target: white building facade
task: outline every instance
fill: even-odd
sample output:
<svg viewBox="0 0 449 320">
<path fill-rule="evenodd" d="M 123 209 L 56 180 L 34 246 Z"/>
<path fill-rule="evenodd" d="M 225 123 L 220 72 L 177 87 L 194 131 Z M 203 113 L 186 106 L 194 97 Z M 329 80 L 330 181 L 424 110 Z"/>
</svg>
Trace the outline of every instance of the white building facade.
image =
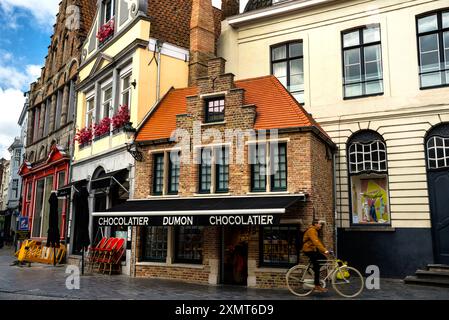
<svg viewBox="0 0 449 320">
<path fill-rule="evenodd" d="M 449 5 L 447 1 L 402 0 L 354 1 L 283 1 L 278 3 L 250 1 L 251 10 L 223 21 L 219 52 L 227 61 L 227 71 L 235 74 L 238 79 L 274 74 L 306 108 L 322 126 L 339 148 L 335 163 L 337 242 L 338 255 L 364 270 L 367 265 L 379 265 L 382 276 L 402 277 L 429 263 L 449 263 L 449 122 Z"/>
</svg>

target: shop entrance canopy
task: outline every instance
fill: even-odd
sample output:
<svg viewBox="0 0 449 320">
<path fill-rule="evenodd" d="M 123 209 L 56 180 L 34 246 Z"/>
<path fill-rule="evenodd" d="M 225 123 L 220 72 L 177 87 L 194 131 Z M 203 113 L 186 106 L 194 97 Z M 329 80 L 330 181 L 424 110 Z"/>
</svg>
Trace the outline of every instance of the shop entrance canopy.
<svg viewBox="0 0 449 320">
<path fill-rule="evenodd" d="M 127 192 L 129 191 L 122 185 L 126 180 L 128 177 L 129 172 L 128 169 L 123 169 L 117 171 L 111 172 L 95 179 L 91 180 L 91 183 L 90 188 L 93 190 L 106 188 L 110 187 L 115 184 L 119 185 L 122 188 Z"/>
<path fill-rule="evenodd" d="M 57 190 L 57 196 L 60 197 L 67 197 L 71 195 L 72 188 L 74 188 L 76 192 L 79 192 L 80 188 L 81 188 L 87 185 L 87 180 L 85 179 L 82 180 L 73 182 L 66 185 L 62 187 Z"/>
<path fill-rule="evenodd" d="M 303 193 L 294 195 L 277 196 L 215 197 L 187 198 L 131 200 L 103 212 L 94 212 L 92 216 L 99 217 L 99 225 L 147 225 L 151 226 L 166 225 L 264 225 L 279 224 L 280 215 L 285 213 L 290 208 L 307 199 Z"/>
</svg>

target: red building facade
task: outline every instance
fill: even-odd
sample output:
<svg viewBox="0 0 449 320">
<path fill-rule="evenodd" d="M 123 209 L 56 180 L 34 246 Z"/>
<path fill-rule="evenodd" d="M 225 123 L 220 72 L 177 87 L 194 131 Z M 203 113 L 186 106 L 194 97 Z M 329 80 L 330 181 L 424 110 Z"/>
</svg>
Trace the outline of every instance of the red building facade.
<svg viewBox="0 0 449 320">
<path fill-rule="evenodd" d="M 26 161 L 22 166 L 19 173 L 23 178 L 23 190 L 22 195 L 23 203 L 21 215 L 29 218 L 30 235 L 31 239 L 42 240 L 46 239 L 47 235 L 49 216 L 49 205 L 48 201 L 50 193 L 67 184 L 69 173 L 69 164 L 70 160 L 69 156 L 56 145 L 53 145 L 48 156 L 44 161 L 32 165 Z M 60 199 L 58 205 L 60 234 L 63 241 L 66 237 L 67 221 L 67 200 Z"/>
</svg>

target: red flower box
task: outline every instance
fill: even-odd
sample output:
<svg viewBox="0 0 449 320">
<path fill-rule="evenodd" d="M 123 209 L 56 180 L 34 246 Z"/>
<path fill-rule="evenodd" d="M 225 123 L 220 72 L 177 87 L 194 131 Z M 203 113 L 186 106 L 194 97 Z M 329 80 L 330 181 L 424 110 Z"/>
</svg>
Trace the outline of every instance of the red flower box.
<svg viewBox="0 0 449 320">
<path fill-rule="evenodd" d="M 102 43 L 110 37 L 114 33 L 115 23 L 113 19 L 111 19 L 111 20 L 99 28 L 99 29 L 96 36 L 98 39 L 100 43 Z"/>
<path fill-rule="evenodd" d="M 113 129 L 116 130 L 117 130 L 121 128 L 127 123 L 129 123 L 130 119 L 129 109 L 127 105 L 122 105 L 121 107 L 120 105 L 119 111 L 114 115 L 112 119 Z"/>
<path fill-rule="evenodd" d="M 74 140 L 78 142 L 80 146 L 83 146 L 91 142 L 93 137 L 92 128 L 93 127 L 86 127 L 82 129 L 77 131 L 76 135 Z"/>
<path fill-rule="evenodd" d="M 95 124 L 93 129 L 95 138 L 96 137 L 100 137 L 110 132 L 111 118 L 105 117 L 107 118 L 103 118 L 98 124 Z"/>
</svg>

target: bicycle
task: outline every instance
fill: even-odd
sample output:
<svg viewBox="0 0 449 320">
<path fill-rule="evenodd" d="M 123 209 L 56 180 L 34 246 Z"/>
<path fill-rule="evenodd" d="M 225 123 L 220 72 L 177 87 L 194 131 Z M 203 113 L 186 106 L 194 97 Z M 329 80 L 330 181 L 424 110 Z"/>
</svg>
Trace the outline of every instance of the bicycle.
<svg viewBox="0 0 449 320">
<path fill-rule="evenodd" d="M 363 291 L 364 285 L 364 279 L 361 273 L 356 269 L 339 260 L 330 252 L 331 259 L 319 260 L 324 263 L 320 270 L 320 282 L 322 287 L 326 288 L 327 282 L 331 281 L 333 289 L 340 295 L 347 298 L 353 298 L 357 296 Z M 314 289 L 314 272 L 312 269 L 312 264 L 310 261 L 308 265 L 297 265 L 288 270 L 286 276 L 287 286 L 290 291 L 297 296 L 304 297 L 312 293 Z"/>
</svg>

